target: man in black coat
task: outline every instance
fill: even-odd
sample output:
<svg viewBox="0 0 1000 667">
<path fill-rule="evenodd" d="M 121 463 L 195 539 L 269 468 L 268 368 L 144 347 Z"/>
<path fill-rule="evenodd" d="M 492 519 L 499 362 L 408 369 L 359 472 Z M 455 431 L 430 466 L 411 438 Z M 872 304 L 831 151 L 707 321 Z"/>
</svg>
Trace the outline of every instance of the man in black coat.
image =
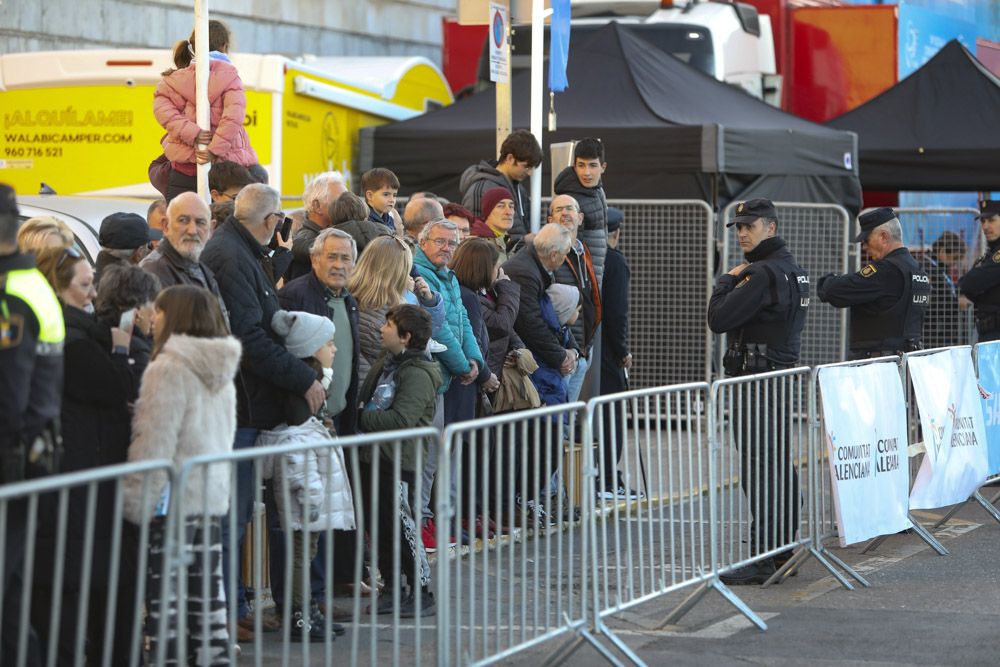
<svg viewBox="0 0 1000 667">
<path fill-rule="evenodd" d="M 717 278 L 708 306 L 708 324 L 714 333 L 728 333 L 730 346 L 725 358 L 725 370 L 731 376 L 748 376 L 797 365 L 809 301 L 809 278 L 805 270 L 798 266 L 783 240 L 777 234 L 778 219 L 771 200 L 757 198 L 738 204 L 736 217 L 727 226 L 736 226 L 739 245 L 747 260 Z M 789 439 L 792 430 L 788 405 L 778 403 L 774 394 L 754 381 L 739 395 L 739 413 L 746 416 L 736 424 L 741 461 L 740 481 L 753 517 L 749 538 L 751 556 L 792 544 L 798 527 L 800 501 L 793 446 Z M 787 550 L 772 558 L 766 558 L 728 572 L 721 577 L 723 583 L 733 585 L 762 584 L 792 555 Z"/>
<path fill-rule="evenodd" d="M 540 300 L 554 280 L 553 272 L 562 265 L 571 247 L 571 236 L 569 230 L 556 223 L 549 223 L 543 227 L 529 244 L 505 263 L 502 268 L 509 278 L 520 285 L 520 301 L 514 329 L 538 362 L 560 370 L 563 375 L 569 375 L 575 367 L 579 355 L 574 344 L 570 350 L 563 347 L 557 335 L 548 326 L 541 315 Z"/>
<path fill-rule="evenodd" d="M 240 370 L 237 377 L 237 431 L 234 449 L 253 447 L 260 430 L 274 428 L 284 421 L 283 405 L 287 394 L 304 396 L 313 412 L 320 408 L 325 398 L 325 391 L 310 366 L 287 351 L 281 339 L 271 328 L 271 318 L 280 307 L 275 286 L 277 278 L 273 258 L 278 252 L 267 247 L 284 218 L 277 191 L 263 184 L 252 184 L 244 188 L 237 197 L 233 216 L 220 225 L 202 253 L 202 260 L 214 273 L 229 314 L 231 333 L 241 341 L 243 351 Z M 240 463 L 237 467 L 236 499 L 232 509 L 237 527 L 237 543 L 241 542 L 252 508 L 252 464 Z M 229 521 L 223 521 L 223 561 L 226 587 L 228 592 L 231 574 L 228 570 L 230 540 L 226 534 Z M 237 590 L 238 617 L 245 617 L 249 612 L 240 583 Z"/>
<path fill-rule="evenodd" d="M 603 302 L 601 340 L 600 395 L 607 395 L 628 391 L 627 373 L 632 364 L 629 342 L 629 293 L 631 273 L 627 259 L 618 249 L 624 213 L 620 209 L 608 207 L 608 245 L 602 289 Z M 616 498 L 634 498 L 637 494 L 626 487 L 620 471 L 616 473 L 617 466 L 624 444 L 625 419 L 619 404 L 605 404 L 603 431 L 604 435 L 604 487 L 597 490 Z"/>
<path fill-rule="evenodd" d="M 201 256 L 211 233 L 211 214 L 208 205 L 195 192 L 185 192 L 173 199 L 167 209 L 167 219 L 164 226 L 163 239 L 157 248 L 158 252 L 150 255 L 139 264 L 142 269 L 158 277 L 163 288 L 181 284 L 198 286 L 209 290 L 218 298 L 225 318 L 228 323 L 228 312 L 212 270 L 201 261 Z"/>
<path fill-rule="evenodd" d="M 574 145 L 573 164 L 558 174 L 554 182 L 553 195 L 571 195 L 579 205 L 583 218 L 579 233 L 580 238 L 592 252 L 595 273 L 599 284 L 603 279 L 605 257 L 607 250 L 607 203 L 601 180 L 606 167 L 603 144 L 599 139 L 586 138 L 579 141 Z"/>
<path fill-rule="evenodd" d="M 982 200 L 980 204 L 980 213 L 979 218 L 988 246 L 987 251 L 960 280 L 960 291 L 975 304 L 976 325 L 980 341 L 1000 340 L 1000 200 Z"/>
<path fill-rule="evenodd" d="M 884 207 L 859 215 L 860 232 L 856 239 L 867 251 L 872 261 L 855 274 L 828 274 L 820 278 L 817 288 L 818 299 L 839 308 L 849 307 L 851 311 L 850 326 L 850 359 L 859 359 L 894 355 L 921 349 L 924 314 L 930 295 L 929 280 L 902 242 L 902 228 L 892 208 Z"/>
<path fill-rule="evenodd" d="M 356 300 L 346 289 L 357 259 L 357 247 L 352 235 L 339 229 L 329 228 L 319 233 L 311 248 L 312 272 L 288 282 L 278 294 L 282 308 L 289 311 L 301 311 L 329 318 L 334 322 L 336 353 L 333 364 L 333 379 L 330 385 L 326 404 L 338 435 L 349 436 L 357 433 L 359 360 L 360 353 L 358 309 Z M 352 565 L 355 551 L 356 531 L 339 531 L 335 531 L 332 575 L 325 571 L 325 539 L 321 541 L 311 568 L 311 583 L 314 596 L 321 600 L 324 583 L 329 582 L 346 585 L 352 581 L 354 569 Z M 272 595 L 279 605 L 284 601 L 284 543 L 277 514 L 269 517 L 271 536 L 271 567 Z M 333 621 L 346 617 L 339 610 L 328 609 Z"/>
</svg>

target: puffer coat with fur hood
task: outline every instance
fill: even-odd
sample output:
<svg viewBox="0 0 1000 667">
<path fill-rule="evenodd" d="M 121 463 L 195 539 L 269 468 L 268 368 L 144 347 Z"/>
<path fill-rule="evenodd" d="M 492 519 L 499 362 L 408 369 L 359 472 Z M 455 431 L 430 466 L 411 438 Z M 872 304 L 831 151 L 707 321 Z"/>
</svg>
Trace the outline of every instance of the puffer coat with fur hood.
<svg viewBox="0 0 1000 667">
<path fill-rule="evenodd" d="M 177 470 L 191 457 L 231 452 L 236 430 L 236 401 L 234 379 L 240 362 L 241 344 L 233 337 L 204 338 L 173 334 L 144 373 L 133 420 L 132 441 L 128 451 L 129 463 L 162 458 L 172 462 Z M 209 515 L 220 516 L 228 511 L 230 492 L 230 473 L 227 465 L 212 465 L 208 472 L 207 485 L 204 480 L 205 468 L 201 467 L 189 478 L 181 511 L 185 516 L 200 515 L 207 506 Z M 166 475 L 160 471 L 149 474 L 148 492 L 143 498 L 143 475 L 131 475 L 125 479 L 123 495 L 125 517 L 134 523 L 150 518 L 166 484 Z"/>
</svg>

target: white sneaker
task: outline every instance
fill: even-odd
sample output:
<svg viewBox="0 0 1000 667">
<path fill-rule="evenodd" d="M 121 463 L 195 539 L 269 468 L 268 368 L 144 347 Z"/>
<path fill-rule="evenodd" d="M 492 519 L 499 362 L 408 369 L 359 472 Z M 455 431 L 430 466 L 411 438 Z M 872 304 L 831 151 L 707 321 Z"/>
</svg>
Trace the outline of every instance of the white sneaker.
<svg viewBox="0 0 1000 667">
<path fill-rule="evenodd" d="M 432 354 L 440 353 L 444 352 L 448 350 L 447 346 L 446 346 L 431 338 L 428 342 L 427 347 L 427 351 Z"/>
</svg>

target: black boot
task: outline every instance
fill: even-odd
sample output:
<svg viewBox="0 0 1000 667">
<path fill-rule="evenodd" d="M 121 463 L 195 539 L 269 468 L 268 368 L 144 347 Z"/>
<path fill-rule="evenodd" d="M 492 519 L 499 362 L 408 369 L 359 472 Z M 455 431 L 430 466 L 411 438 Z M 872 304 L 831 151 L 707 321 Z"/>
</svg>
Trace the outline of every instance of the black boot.
<svg viewBox="0 0 1000 667">
<path fill-rule="evenodd" d="M 750 564 L 730 570 L 725 573 L 720 575 L 720 581 L 724 584 L 731 586 L 750 585 L 760 585 L 766 582 L 776 571 L 774 559 L 768 558 L 755 563 Z"/>
</svg>

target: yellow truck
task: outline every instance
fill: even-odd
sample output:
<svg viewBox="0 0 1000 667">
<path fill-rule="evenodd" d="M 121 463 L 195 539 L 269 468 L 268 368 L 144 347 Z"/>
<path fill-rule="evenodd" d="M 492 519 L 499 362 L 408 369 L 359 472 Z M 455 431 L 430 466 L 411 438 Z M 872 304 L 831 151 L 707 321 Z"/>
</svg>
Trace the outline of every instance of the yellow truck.
<svg viewBox="0 0 1000 667">
<path fill-rule="evenodd" d="M 165 50 L 125 49 L 45 52 L 0 55 L 0 108 L 3 124 L 0 140 L 0 181 L 12 185 L 19 194 L 37 194 L 43 181 L 60 194 L 155 196 L 147 177 L 148 164 L 162 152 L 159 142 L 164 132 L 152 115 L 153 93 L 163 71 L 172 66 L 171 53 Z M 407 119 L 454 101 L 443 73 L 428 59 L 417 57 L 304 57 L 294 60 L 278 55 L 235 54 L 232 58 L 241 75 L 247 95 L 246 129 L 262 165 L 268 169 L 270 181 L 288 198 L 297 197 L 314 174 L 331 170 L 342 171 L 350 184 L 359 128 Z"/>
</svg>

